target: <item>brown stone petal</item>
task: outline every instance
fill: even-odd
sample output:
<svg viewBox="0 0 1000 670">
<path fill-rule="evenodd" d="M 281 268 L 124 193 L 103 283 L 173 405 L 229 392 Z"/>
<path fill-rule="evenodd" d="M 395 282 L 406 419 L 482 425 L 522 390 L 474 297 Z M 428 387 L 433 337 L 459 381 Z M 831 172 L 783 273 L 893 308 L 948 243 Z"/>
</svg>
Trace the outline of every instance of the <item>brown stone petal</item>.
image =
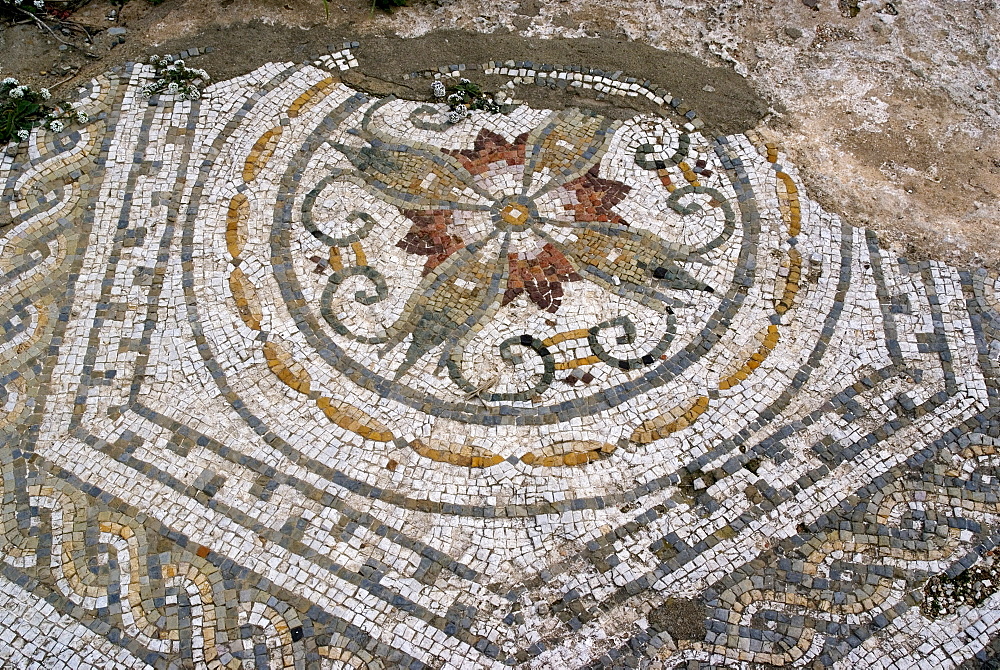
<svg viewBox="0 0 1000 670">
<path fill-rule="evenodd" d="M 575 180 L 564 185 L 564 189 L 575 191 L 578 203 L 564 205 L 565 209 L 573 213 L 576 221 L 588 221 L 607 222 L 628 225 L 626 221 L 616 214 L 612 208 L 624 199 L 632 188 L 622 183 L 614 180 L 599 178 L 598 173 L 598 166 L 594 165 L 587 173 Z"/>
<path fill-rule="evenodd" d="M 457 157 L 469 173 L 473 175 L 478 175 L 488 172 L 492 166 L 498 163 L 505 163 L 509 165 L 523 165 L 525 161 L 525 149 L 528 132 L 516 137 L 513 143 L 509 143 L 503 136 L 484 128 L 478 134 L 474 142 L 474 148 L 470 150 L 441 150 L 445 153 Z"/>
<path fill-rule="evenodd" d="M 461 238 L 448 232 L 448 226 L 454 222 L 454 216 L 452 210 L 404 210 L 403 214 L 413 222 L 411 228 L 396 246 L 409 253 L 428 257 L 422 274 L 426 275 L 456 251 L 464 247 L 464 242 Z"/>
<path fill-rule="evenodd" d="M 510 268 L 507 287 L 501 304 L 507 305 L 522 293 L 527 293 L 529 299 L 541 309 L 554 313 L 559 309 L 563 293 L 562 281 L 576 281 L 582 279 L 569 260 L 558 250 L 550 244 L 546 244 L 538 256 L 528 259 L 520 259 L 514 254 L 507 255 Z"/>
</svg>

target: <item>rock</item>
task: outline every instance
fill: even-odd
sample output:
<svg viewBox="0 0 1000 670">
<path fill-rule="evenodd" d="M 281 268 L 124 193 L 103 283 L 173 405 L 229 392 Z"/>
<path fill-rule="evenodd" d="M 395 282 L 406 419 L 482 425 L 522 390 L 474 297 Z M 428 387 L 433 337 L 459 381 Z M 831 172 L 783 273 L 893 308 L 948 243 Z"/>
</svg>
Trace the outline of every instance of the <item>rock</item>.
<svg viewBox="0 0 1000 670">
<path fill-rule="evenodd" d="M 785 34 L 793 39 L 798 39 L 802 37 L 803 31 L 797 27 L 789 26 L 784 28 Z"/>
<path fill-rule="evenodd" d="M 121 36 L 127 34 L 127 29 L 123 27 L 117 26 L 109 29 L 106 33 L 110 36 Z"/>
</svg>

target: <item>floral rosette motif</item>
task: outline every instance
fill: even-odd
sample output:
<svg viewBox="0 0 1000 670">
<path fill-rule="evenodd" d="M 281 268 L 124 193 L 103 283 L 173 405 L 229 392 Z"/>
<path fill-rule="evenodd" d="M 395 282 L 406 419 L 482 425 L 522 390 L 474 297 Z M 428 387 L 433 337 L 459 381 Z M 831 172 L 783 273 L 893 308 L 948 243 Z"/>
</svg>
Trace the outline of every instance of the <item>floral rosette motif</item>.
<svg viewBox="0 0 1000 670">
<path fill-rule="evenodd" d="M 366 212 L 351 214 L 359 225 L 350 235 L 332 238 L 311 217 L 316 198 L 332 181 L 347 180 L 363 186 L 368 192 L 398 207 L 411 225 L 395 246 L 424 259 L 420 283 L 411 293 L 399 319 L 377 336 L 356 335 L 341 321 L 332 305 L 343 281 L 359 274 L 372 283 L 375 293 L 357 292 L 356 301 L 371 305 L 386 298 L 387 289 L 381 273 L 365 264 L 334 272 L 323 296 L 323 317 L 339 334 L 380 347 L 382 355 L 405 343 L 405 356 L 393 373 L 397 380 L 425 355 L 440 348 L 440 363 L 462 391 L 493 401 L 528 400 L 543 392 L 553 380 L 554 359 L 543 342 L 531 334 L 514 334 L 500 344 L 501 356 L 509 365 L 524 362 L 513 347 L 532 350 L 541 361 L 540 374 L 531 387 L 508 393 L 487 393 L 464 377 L 461 368 L 463 350 L 471 337 L 521 295 L 545 313 L 559 312 L 567 283 L 587 281 L 666 316 L 666 331 L 653 349 L 633 359 L 617 359 L 606 353 L 595 335 L 589 339 L 595 357 L 627 371 L 658 361 L 673 336 L 673 309 L 678 291 L 714 291 L 683 268 L 705 249 L 667 241 L 649 231 L 633 226 L 614 210 L 631 190 L 627 184 L 599 176 L 600 163 L 618 126 L 617 122 L 577 110 L 554 112 L 533 129 L 510 140 L 487 128 L 480 129 L 470 149 L 447 149 L 405 144 L 375 128 L 371 117 L 388 99 L 371 106 L 352 134 L 363 141 L 330 142 L 355 169 L 336 168 L 307 195 L 302 206 L 302 222 L 312 235 L 330 246 L 347 246 L 366 237 L 375 224 Z M 625 316 L 597 325 L 596 329 L 623 328 L 626 339 L 634 338 L 635 325 Z M 727 232 L 711 243 L 717 246 Z"/>
</svg>

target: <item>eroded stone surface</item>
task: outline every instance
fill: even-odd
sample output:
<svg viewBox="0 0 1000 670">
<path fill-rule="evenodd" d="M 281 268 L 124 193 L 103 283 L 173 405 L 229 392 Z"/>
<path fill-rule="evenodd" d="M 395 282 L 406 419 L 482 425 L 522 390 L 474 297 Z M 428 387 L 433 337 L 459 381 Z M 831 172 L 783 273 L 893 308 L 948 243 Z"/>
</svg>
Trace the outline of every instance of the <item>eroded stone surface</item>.
<svg viewBox="0 0 1000 670">
<path fill-rule="evenodd" d="M 947 667 L 988 652 L 998 626 L 990 584 L 978 589 L 974 607 L 920 609 L 926 578 L 959 573 L 996 545 L 997 277 L 937 263 L 908 263 L 810 201 L 780 149 L 751 135 L 703 136 L 697 116 L 653 84 L 618 74 L 524 62 L 492 62 L 445 69 L 445 81 L 478 74 L 531 80 L 609 97 L 643 96 L 664 112 L 619 119 L 571 108 L 552 111 L 510 103 L 506 114 L 479 113 L 450 125 L 445 106 L 369 96 L 338 80 L 353 61 L 347 46 L 313 65 L 273 64 L 210 88 L 199 102 L 142 98 L 136 94 L 152 73 L 141 65 L 94 81 L 84 105 L 91 124 L 59 136 L 35 134 L 27 151 L 3 157 L 4 207 L 14 222 L 3 234 L 3 570 L 5 592 L 48 602 L 19 606 L 37 626 L 7 630 L 41 649 L 9 658 L 45 660 L 45 640 L 120 647 L 121 665 L 352 667 L 786 666 Z"/>
</svg>

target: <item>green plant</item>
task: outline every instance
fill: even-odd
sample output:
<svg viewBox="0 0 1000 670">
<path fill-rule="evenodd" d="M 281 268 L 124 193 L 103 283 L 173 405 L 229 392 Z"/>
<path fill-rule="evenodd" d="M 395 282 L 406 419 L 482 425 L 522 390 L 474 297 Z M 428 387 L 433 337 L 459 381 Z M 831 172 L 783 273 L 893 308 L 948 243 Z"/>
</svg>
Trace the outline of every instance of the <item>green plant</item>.
<svg viewBox="0 0 1000 670">
<path fill-rule="evenodd" d="M 33 124 L 33 120 L 38 114 L 41 108 L 38 104 L 30 100 L 15 100 L 4 103 L 0 112 L 0 141 L 6 143 L 16 139 L 28 139 L 28 130 Z"/>
<path fill-rule="evenodd" d="M 35 90 L 13 78 L 9 77 L 0 81 L 0 144 L 28 139 L 31 129 L 36 126 L 41 126 L 54 132 L 61 132 L 68 123 L 88 121 L 85 113 L 73 110 L 69 104 L 63 101 L 51 102 L 51 95 L 46 88 Z"/>
<path fill-rule="evenodd" d="M 444 98 L 449 107 L 448 121 L 454 124 L 465 118 L 471 111 L 480 110 L 490 113 L 497 113 L 501 111 L 499 104 L 495 101 L 494 97 L 482 91 L 481 87 L 465 78 L 461 78 L 458 83 L 449 88 L 440 80 L 435 80 L 431 85 L 433 95 L 437 98 Z"/>
<path fill-rule="evenodd" d="M 492 97 L 483 92 L 480 86 L 465 78 L 461 78 L 458 84 L 453 87 L 452 92 L 448 97 L 449 104 L 464 104 L 471 110 L 483 110 L 492 113 L 499 112 L 499 106 Z"/>
<path fill-rule="evenodd" d="M 211 79 L 204 69 L 190 68 L 186 67 L 185 62 L 170 55 L 162 57 L 153 54 L 148 61 L 155 69 L 155 80 L 141 89 L 141 93 L 147 97 L 159 93 L 178 96 L 182 99 L 194 100 L 201 97 L 201 88 Z"/>
</svg>

